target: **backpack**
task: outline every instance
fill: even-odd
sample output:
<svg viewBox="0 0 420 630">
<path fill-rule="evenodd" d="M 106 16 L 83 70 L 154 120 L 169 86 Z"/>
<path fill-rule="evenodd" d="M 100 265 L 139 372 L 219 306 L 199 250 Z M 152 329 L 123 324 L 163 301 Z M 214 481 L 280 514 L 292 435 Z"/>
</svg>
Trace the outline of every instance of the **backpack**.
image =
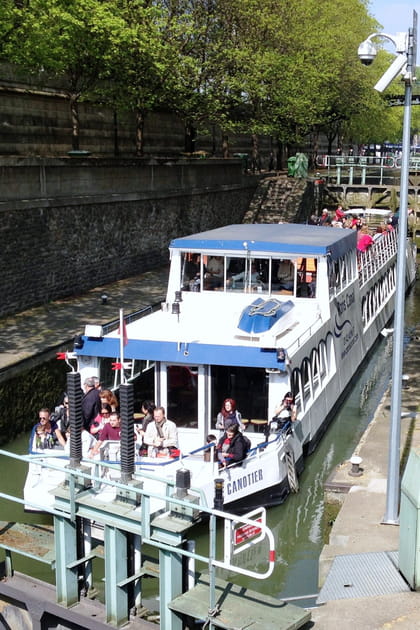
<svg viewBox="0 0 420 630">
<path fill-rule="evenodd" d="M 242 437 L 245 448 L 244 449 L 244 454 L 248 453 L 251 447 L 251 442 L 249 438 L 243 434 L 242 433 Z"/>
</svg>

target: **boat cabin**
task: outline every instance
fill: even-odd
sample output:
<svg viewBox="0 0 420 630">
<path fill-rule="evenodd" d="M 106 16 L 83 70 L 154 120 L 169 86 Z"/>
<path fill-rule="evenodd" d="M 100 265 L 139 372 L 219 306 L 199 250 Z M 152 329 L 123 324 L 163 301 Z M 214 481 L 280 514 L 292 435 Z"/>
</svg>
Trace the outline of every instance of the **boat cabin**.
<svg viewBox="0 0 420 630">
<path fill-rule="evenodd" d="M 355 252 L 356 238 L 354 231 L 295 224 L 242 224 L 223 227 L 172 240 L 169 248 L 171 262 L 166 300 L 159 310 L 127 324 L 128 343 L 124 347 L 124 360 L 132 364 L 126 375 L 135 382 L 138 408 L 142 399 L 150 398 L 166 408 L 168 418 L 176 421 L 180 434 L 186 433 L 192 447 L 202 445 L 208 433 L 215 433 L 215 420 L 225 398 L 234 398 L 245 421 L 268 420 L 286 392 L 292 390 L 299 399 L 299 382 L 293 381 L 289 358 L 330 315 L 330 300 L 355 279 L 357 273 Z M 108 384 L 112 376 L 111 363 L 120 360 L 121 347 L 118 330 L 104 336 L 83 338 L 83 347 L 76 350 L 82 377 L 98 374 L 102 382 Z"/>
</svg>

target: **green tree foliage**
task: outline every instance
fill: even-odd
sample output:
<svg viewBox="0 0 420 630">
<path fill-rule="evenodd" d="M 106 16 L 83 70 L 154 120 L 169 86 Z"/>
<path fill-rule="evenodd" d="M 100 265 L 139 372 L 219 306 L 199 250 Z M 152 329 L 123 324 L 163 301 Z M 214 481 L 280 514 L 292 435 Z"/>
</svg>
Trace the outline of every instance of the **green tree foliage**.
<svg viewBox="0 0 420 630">
<path fill-rule="evenodd" d="M 254 138 L 254 152 L 258 152 L 256 140 L 259 134 L 271 135 L 283 144 L 298 145 L 312 133 L 316 154 L 316 139 L 322 131 L 332 140 L 338 137 L 340 143 L 355 137 L 371 138 L 373 134 L 397 133 L 398 117 L 373 90 L 374 80 L 387 62 L 385 52 L 369 70 L 360 65 L 357 55 L 358 44 L 379 26 L 368 14 L 366 0 L 295 0 L 288 2 L 270 0 L 4 0 L 0 8 L 0 55 L 33 71 L 43 70 L 63 80 L 71 106 L 73 148 L 78 149 L 79 127 L 77 104 L 80 98 L 93 96 L 117 110 L 135 111 L 137 116 L 136 145 L 138 156 L 144 151 L 143 122 L 148 113 L 160 107 L 168 107 L 185 120 L 186 150 L 194 149 L 194 135 L 216 125 L 227 135 L 231 130 L 247 133 Z"/>
<path fill-rule="evenodd" d="M 44 71 L 49 75 L 58 77 L 69 97 L 72 125 L 72 149 L 79 150 L 79 125 L 78 102 L 81 96 L 93 88 L 103 72 L 107 60 L 112 57 L 112 34 L 119 27 L 119 18 L 114 15 L 114 2 L 91 0 L 32 0 L 18 9 L 20 16 L 19 24 L 14 33 L 14 46 L 9 58 L 34 72 Z"/>
</svg>

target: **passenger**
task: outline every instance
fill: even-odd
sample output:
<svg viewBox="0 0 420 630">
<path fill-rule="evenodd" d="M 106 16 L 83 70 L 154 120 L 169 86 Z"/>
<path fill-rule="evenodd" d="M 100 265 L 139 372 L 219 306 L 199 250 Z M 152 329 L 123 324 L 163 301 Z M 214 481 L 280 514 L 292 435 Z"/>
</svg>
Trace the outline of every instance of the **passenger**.
<svg viewBox="0 0 420 630">
<path fill-rule="evenodd" d="M 220 413 L 219 411 L 216 421 L 216 428 L 225 431 L 232 425 L 238 425 L 240 429 L 244 430 L 244 426 L 242 422 L 242 417 L 240 412 L 236 410 L 236 402 L 233 398 L 228 398 L 224 400 Z"/>
<path fill-rule="evenodd" d="M 228 427 L 220 439 L 216 447 L 220 468 L 224 468 L 231 464 L 239 464 L 245 457 L 249 447 L 249 443 L 240 432 L 238 424 L 233 424 Z"/>
<path fill-rule="evenodd" d="M 110 405 L 103 403 L 101 409 L 99 413 L 93 421 L 90 426 L 89 433 L 97 439 L 99 438 L 100 433 L 104 427 L 109 421 L 112 410 Z"/>
<path fill-rule="evenodd" d="M 294 398 L 291 392 L 287 392 L 282 401 L 275 410 L 274 415 L 267 428 L 268 429 L 267 433 L 276 433 L 283 430 L 297 420 L 297 408 L 294 401 Z"/>
<path fill-rule="evenodd" d="M 365 252 L 374 244 L 374 240 L 369 232 L 369 227 L 365 224 L 360 230 L 358 234 L 357 243 L 356 247 L 359 252 Z"/>
<path fill-rule="evenodd" d="M 178 435 L 176 423 L 166 418 L 164 407 L 159 406 L 154 409 L 153 416 L 155 422 L 149 422 L 144 435 L 144 442 L 148 447 L 148 456 L 169 455 L 171 449 L 178 448 Z"/>
<path fill-rule="evenodd" d="M 334 216 L 335 221 L 342 221 L 342 220 L 345 216 L 345 214 L 343 210 L 341 205 L 339 205 L 335 211 L 335 218 Z"/>
<path fill-rule="evenodd" d="M 106 423 L 103 428 L 99 435 L 99 439 L 91 450 L 90 456 L 94 456 L 99 452 L 102 445 L 105 441 L 110 440 L 114 441 L 116 440 L 120 440 L 121 436 L 121 423 L 120 416 L 118 412 L 112 412 L 109 418 L 109 423 Z"/>
<path fill-rule="evenodd" d="M 55 420 L 51 418 L 49 410 L 46 407 L 39 410 L 39 421 L 35 426 L 35 432 L 39 438 L 43 440 L 43 444 L 39 443 L 41 448 L 53 448 L 57 441 L 64 447 L 65 445 L 65 440 Z"/>
<path fill-rule="evenodd" d="M 144 400 L 141 406 L 141 410 L 144 415 L 141 424 L 135 424 L 135 431 L 138 437 L 138 443 L 139 455 L 143 456 L 147 455 L 147 447 L 144 443 L 144 438 L 147 427 L 154 419 L 153 414 L 156 407 L 153 401 L 148 400 Z"/>
<path fill-rule="evenodd" d="M 378 225 L 375 233 L 373 236 L 373 241 L 375 242 L 382 238 L 382 237 L 384 234 L 385 229 L 382 225 Z"/>
<path fill-rule="evenodd" d="M 108 389 L 103 389 L 105 390 L 100 391 L 100 400 L 102 404 L 104 403 L 110 405 L 113 412 L 114 411 L 118 411 L 119 407 L 118 399 L 112 391 Z"/>
<path fill-rule="evenodd" d="M 249 280 L 249 275 L 245 270 L 231 277 L 231 281 L 238 281 L 244 283 Z M 257 270 L 255 263 L 251 263 L 251 274 L 250 278 L 252 284 L 255 284 L 260 280 L 258 271 Z"/>
<path fill-rule="evenodd" d="M 217 439 L 215 435 L 213 434 L 209 434 L 206 439 L 206 443 L 209 444 L 209 448 L 205 449 L 204 452 L 204 461 L 211 461 L 211 456 L 212 448 L 210 447 L 213 447 L 213 461 L 218 461 L 217 449 L 215 448 L 217 445 Z"/>
<path fill-rule="evenodd" d="M 322 209 L 322 213 L 320 219 L 320 225 L 323 226 L 327 226 L 327 227 L 331 225 L 331 218 L 327 208 Z"/>
<path fill-rule="evenodd" d="M 185 264 L 184 276 L 187 281 L 192 280 L 198 275 L 200 275 L 200 270 L 201 254 L 193 254 L 190 260 L 186 261 Z"/>
<path fill-rule="evenodd" d="M 209 259 L 206 270 L 205 277 L 206 281 L 205 288 L 210 290 L 222 287 L 223 283 L 224 269 L 224 262 L 223 257 L 219 256 L 214 256 Z"/>
<path fill-rule="evenodd" d="M 91 424 L 98 414 L 100 409 L 100 404 L 101 404 L 99 391 L 95 387 L 95 381 L 93 377 L 91 377 L 84 380 L 84 394 L 81 405 L 83 425 L 85 429 L 89 431 Z"/>
<path fill-rule="evenodd" d="M 289 260 L 280 260 L 277 271 L 277 278 L 279 282 L 278 288 L 281 290 L 293 291 L 294 285 L 294 267 L 293 263 Z"/>
<path fill-rule="evenodd" d="M 90 457 L 93 448 L 95 444 L 95 440 L 94 436 L 89 433 L 89 432 L 82 428 L 81 434 L 82 452 L 82 457 L 86 458 Z M 65 449 L 66 453 L 70 453 L 70 425 L 66 432 L 66 442 Z"/>
<path fill-rule="evenodd" d="M 63 436 L 65 436 L 70 423 L 69 412 L 69 405 L 68 394 L 64 393 L 63 403 L 55 408 L 54 412 L 51 414 L 50 419 L 53 419 L 57 424 Z"/>
</svg>

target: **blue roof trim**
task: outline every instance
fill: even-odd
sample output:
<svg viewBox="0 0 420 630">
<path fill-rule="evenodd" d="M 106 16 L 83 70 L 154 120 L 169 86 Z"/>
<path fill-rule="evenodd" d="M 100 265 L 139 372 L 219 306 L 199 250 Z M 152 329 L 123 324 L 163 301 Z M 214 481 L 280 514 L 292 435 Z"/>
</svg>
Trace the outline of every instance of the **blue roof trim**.
<svg viewBox="0 0 420 630">
<path fill-rule="evenodd" d="M 256 256 L 259 252 L 278 253 L 313 257 L 330 255 L 334 259 L 339 258 L 348 251 L 355 249 L 357 238 L 354 230 L 295 224 L 240 224 L 227 226 L 171 240 L 170 249 L 177 248 L 184 250 L 204 250 L 237 251 Z"/>
<path fill-rule="evenodd" d="M 272 368 L 285 369 L 285 363 L 277 359 L 277 352 L 275 348 L 261 348 L 240 346 L 216 345 L 194 343 L 141 340 L 130 340 L 124 349 L 124 360 L 138 359 L 193 365 L 226 365 L 227 360 L 230 366 Z M 114 338 L 104 338 L 98 341 L 83 337 L 84 345 L 82 349 L 76 350 L 77 355 L 100 357 L 107 357 L 113 359 L 119 357 L 119 340 Z"/>
</svg>

